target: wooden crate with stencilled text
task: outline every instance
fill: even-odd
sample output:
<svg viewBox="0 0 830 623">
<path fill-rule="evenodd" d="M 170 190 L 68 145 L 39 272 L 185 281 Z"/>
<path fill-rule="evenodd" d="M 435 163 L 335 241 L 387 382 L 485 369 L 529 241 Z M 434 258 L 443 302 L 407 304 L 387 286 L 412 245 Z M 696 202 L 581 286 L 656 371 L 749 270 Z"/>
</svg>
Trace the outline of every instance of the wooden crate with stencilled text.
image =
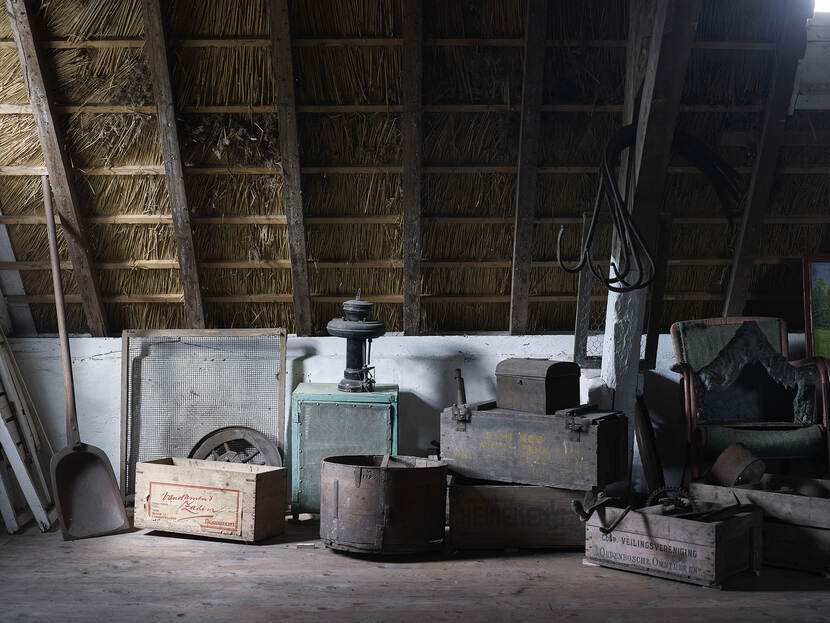
<svg viewBox="0 0 830 623">
<path fill-rule="evenodd" d="M 584 491 L 622 480 L 627 475 L 627 425 L 625 415 L 617 411 L 603 411 L 590 406 L 561 410 L 551 415 L 540 414 L 497 408 L 495 401 L 466 405 L 463 413 L 454 407 L 444 409 L 440 417 L 440 444 L 442 460 L 446 461 L 452 474 L 474 479 L 547 486 Z"/>
<path fill-rule="evenodd" d="M 180 458 L 168 458 L 136 464 L 135 526 L 141 528 L 250 542 L 258 541 L 281 533 L 284 529 L 286 508 L 286 468 Z"/>
<path fill-rule="evenodd" d="M 583 498 L 583 492 L 542 486 L 498 484 L 469 481 L 454 481 L 449 488 L 449 508 L 450 542 L 453 547 L 459 549 L 503 549 L 526 548 L 580 549 L 584 546 L 585 526 L 571 508 L 571 500 Z"/>
<path fill-rule="evenodd" d="M 618 508 L 599 508 L 586 524 L 585 558 L 588 563 L 706 586 L 721 586 L 725 579 L 742 571 L 760 572 L 762 553 L 761 512 L 759 508 L 750 507 L 717 521 L 709 522 L 638 511 L 630 511 L 608 535 L 601 529 L 610 526 L 626 511 Z"/>
</svg>

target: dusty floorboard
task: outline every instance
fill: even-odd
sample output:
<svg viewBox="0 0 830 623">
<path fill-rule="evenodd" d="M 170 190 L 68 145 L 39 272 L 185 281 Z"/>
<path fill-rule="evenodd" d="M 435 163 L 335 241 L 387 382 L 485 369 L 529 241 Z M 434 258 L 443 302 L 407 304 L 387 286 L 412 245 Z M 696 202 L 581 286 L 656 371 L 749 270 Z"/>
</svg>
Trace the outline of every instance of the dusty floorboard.
<svg viewBox="0 0 830 623">
<path fill-rule="evenodd" d="M 139 531 L 123 535 L 65 543 L 58 534 L 30 532 L 14 536 L 0 536 L 0 621 L 48 620 L 53 621 L 260 621 L 264 620 L 407 621 L 535 621 L 566 617 L 585 620 L 730 622 L 786 619 L 793 622 L 827 621 L 830 616 L 830 580 L 818 576 L 765 568 L 763 576 L 741 575 L 720 591 L 613 570 L 584 566 L 579 552 L 556 553 L 446 554 L 409 561 L 351 557 L 326 550 L 317 539 L 317 522 L 289 523 L 285 536 L 254 546 Z"/>
</svg>

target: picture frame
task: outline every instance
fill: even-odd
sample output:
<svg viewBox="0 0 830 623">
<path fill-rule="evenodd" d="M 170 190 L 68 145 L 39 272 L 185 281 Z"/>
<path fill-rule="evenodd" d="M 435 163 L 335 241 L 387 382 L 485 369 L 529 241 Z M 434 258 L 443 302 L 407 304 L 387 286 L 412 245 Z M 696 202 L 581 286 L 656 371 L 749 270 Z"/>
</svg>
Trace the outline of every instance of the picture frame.
<svg viewBox="0 0 830 623">
<path fill-rule="evenodd" d="M 804 299 L 805 333 L 805 341 L 806 353 L 808 357 L 818 356 L 830 357 L 830 254 L 807 255 L 802 258 Z"/>
</svg>

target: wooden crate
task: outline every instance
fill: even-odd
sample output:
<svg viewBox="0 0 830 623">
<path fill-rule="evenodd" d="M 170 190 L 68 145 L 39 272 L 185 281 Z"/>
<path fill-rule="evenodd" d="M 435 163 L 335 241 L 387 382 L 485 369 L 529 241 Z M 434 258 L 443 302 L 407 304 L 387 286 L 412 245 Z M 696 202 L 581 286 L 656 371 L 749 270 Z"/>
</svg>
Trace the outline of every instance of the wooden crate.
<svg viewBox="0 0 830 623">
<path fill-rule="evenodd" d="M 136 464 L 136 484 L 135 527 L 252 542 L 280 534 L 284 529 L 286 506 L 286 468 L 178 458 L 166 458 Z"/>
<path fill-rule="evenodd" d="M 451 474 L 471 479 L 556 487 L 584 491 L 625 479 L 627 472 L 627 427 L 625 415 L 620 412 L 591 410 L 572 414 L 569 409 L 550 416 L 497 408 L 495 401 L 469 404 L 468 421 L 454 420 L 452 408 L 444 409 L 440 417 L 440 437 L 441 459 L 447 462 Z"/>
<path fill-rule="evenodd" d="M 646 574 L 706 586 L 720 586 L 726 578 L 742 571 L 759 572 L 762 552 L 761 531 L 762 518 L 760 509 L 749 510 L 720 521 L 704 522 L 631 510 L 611 534 L 602 534 L 600 526 L 609 526 L 625 511 L 615 508 L 604 508 L 597 511 L 586 524 L 586 560 L 603 566 Z"/>
<path fill-rule="evenodd" d="M 691 484 L 691 493 L 697 500 L 724 503 L 737 499 L 744 503 L 752 503 L 759 507 L 764 515 L 763 533 L 764 545 L 764 563 L 774 566 L 824 573 L 830 571 L 830 481 L 824 480 L 765 474 L 762 480 L 760 489 L 745 487 L 724 487 L 698 483 Z"/>
<path fill-rule="evenodd" d="M 539 486 L 476 484 L 453 484 L 449 488 L 450 543 L 456 549 L 562 548 L 583 548 L 585 536 L 584 525 L 570 508 L 572 499 L 582 499 L 584 492 Z"/>
</svg>

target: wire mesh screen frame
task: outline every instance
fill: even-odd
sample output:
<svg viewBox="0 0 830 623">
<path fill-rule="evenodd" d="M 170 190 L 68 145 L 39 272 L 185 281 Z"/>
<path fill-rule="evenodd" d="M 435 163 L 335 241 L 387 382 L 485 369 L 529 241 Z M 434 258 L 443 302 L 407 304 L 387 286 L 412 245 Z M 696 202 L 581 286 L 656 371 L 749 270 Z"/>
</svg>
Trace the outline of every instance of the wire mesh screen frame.
<svg viewBox="0 0 830 623">
<path fill-rule="evenodd" d="M 196 329 L 174 330 L 127 330 L 122 333 L 121 434 L 121 447 L 120 484 L 122 492 L 127 498 L 133 495 L 134 463 L 137 456 L 133 441 L 136 436 L 140 439 L 140 422 L 136 424 L 133 406 L 134 379 L 132 365 L 136 358 L 131 358 L 130 351 L 131 345 L 140 340 L 154 341 L 160 345 L 165 344 L 188 343 L 187 340 L 194 340 L 190 344 L 195 346 L 197 341 L 212 341 L 239 338 L 277 338 L 279 342 L 277 377 L 277 431 L 259 431 L 270 437 L 275 441 L 283 456 L 286 457 L 285 432 L 285 416 L 286 354 L 287 330 L 283 328 L 272 329 L 229 329 L 207 330 Z M 228 422 L 224 425 L 247 425 L 242 423 Z"/>
</svg>

